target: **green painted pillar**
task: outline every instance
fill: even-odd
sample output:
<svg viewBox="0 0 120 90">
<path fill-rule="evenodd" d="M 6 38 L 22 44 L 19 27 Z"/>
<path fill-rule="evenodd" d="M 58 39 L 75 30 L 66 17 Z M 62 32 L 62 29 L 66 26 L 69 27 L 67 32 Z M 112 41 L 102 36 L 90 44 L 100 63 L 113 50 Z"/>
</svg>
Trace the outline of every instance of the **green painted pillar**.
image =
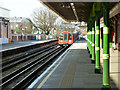
<svg viewBox="0 0 120 90">
<path fill-rule="evenodd" d="M 87 41 L 88 49 L 88 53 L 90 53 L 90 33 L 89 26 L 90 26 L 88 22 L 87 29 Z"/>
<path fill-rule="evenodd" d="M 95 7 L 96 3 L 93 3 L 93 6 L 91 10 L 91 22 L 92 20 L 91 25 L 91 29 L 92 27 L 91 31 L 92 29 L 91 34 L 92 39 L 91 42 L 92 42 L 91 46 L 92 58 L 91 63 L 94 64 L 95 64 Z"/>
<path fill-rule="evenodd" d="M 95 73 L 100 73 L 101 69 L 100 68 L 100 16 L 99 18 L 100 12 L 96 12 L 96 50 L 95 48 L 96 52 L 96 56 L 95 69 Z"/>
<path fill-rule="evenodd" d="M 109 3 L 108 2 L 104 2 L 103 5 L 103 15 L 104 19 L 103 34 L 103 88 L 110 88 L 110 84 L 109 69 L 109 55 L 110 57 L 109 52 Z"/>
<path fill-rule="evenodd" d="M 100 40 L 102 50 L 103 48 L 103 28 L 101 28 L 101 40 L 100 38 L 101 42 Z"/>
<path fill-rule="evenodd" d="M 90 33 L 90 42 L 89 40 L 90 44 L 90 58 L 92 58 L 92 25 L 90 21 L 90 26 L 89 27 L 90 31 L 89 29 Z"/>
<path fill-rule="evenodd" d="M 91 31 L 92 37 L 92 52 L 91 50 L 92 54 L 92 58 L 91 63 L 95 64 L 95 21 L 93 19 L 92 24 L 92 33 Z"/>
<path fill-rule="evenodd" d="M 87 25 L 87 49 L 89 53 L 89 48 L 88 37 L 88 33 L 89 29 L 88 26 L 88 22 Z"/>
</svg>

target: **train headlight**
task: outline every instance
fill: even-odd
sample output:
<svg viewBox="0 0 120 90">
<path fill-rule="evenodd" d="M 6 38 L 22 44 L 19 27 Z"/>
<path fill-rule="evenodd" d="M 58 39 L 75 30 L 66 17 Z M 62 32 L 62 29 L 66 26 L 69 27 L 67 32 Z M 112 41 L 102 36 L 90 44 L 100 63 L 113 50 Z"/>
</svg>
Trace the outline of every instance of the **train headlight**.
<svg viewBox="0 0 120 90">
<path fill-rule="evenodd" d="M 69 42 L 72 42 L 72 40 L 69 40 Z"/>
<path fill-rule="evenodd" d="M 61 39 L 60 42 L 63 42 Z"/>
</svg>

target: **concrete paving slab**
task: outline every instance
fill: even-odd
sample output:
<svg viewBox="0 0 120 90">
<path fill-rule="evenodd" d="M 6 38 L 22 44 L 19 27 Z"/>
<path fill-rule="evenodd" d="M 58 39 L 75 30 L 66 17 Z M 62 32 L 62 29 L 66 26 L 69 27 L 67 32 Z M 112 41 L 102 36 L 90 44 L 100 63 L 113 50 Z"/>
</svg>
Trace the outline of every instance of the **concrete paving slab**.
<svg viewBox="0 0 120 90">
<path fill-rule="evenodd" d="M 94 89 L 92 88 L 99 90 L 97 89 L 101 89 L 102 85 L 102 74 L 96 74 L 94 73 L 95 65 L 93 64 L 91 64 L 91 58 L 90 60 L 89 55 L 86 48 L 86 44 L 84 41 L 83 43 L 78 41 L 74 43 L 71 47 L 69 52 L 63 60 L 57 69 L 51 74 L 47 80 L 43 85 L 42 88 L 89 88 Z M 112 87 L 116 87 L 114 82 L 111 78 L 111 82 L 110 82 Z"/>
</svg>

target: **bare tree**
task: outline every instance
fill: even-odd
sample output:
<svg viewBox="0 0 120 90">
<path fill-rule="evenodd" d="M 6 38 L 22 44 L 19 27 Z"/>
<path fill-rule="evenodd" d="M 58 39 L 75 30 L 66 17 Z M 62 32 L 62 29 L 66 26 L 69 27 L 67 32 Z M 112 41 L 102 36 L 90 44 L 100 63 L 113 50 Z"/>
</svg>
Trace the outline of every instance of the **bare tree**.
<svg viewBox="0 0 120 90">
<path fill-rule="evenodd" d="M 27 18 L 27 19 L 29 22 L 27 25 L 29 32 L 30 33 L 32 33 L 33 27 L 34 25 L 34 32 L 38 30 L 37 26 L 34 24 L 30 18 Z"/>
<path fill-rule="evenodd" d="M 40 29 L 46 34 L 48 35 L 49 33 L 52 29 L 52 27 L 53 29 L 56 24 L 56 21 L 58 17 L 47 9 L 36 9 L 33 13 L 33 22 L 34 22 L 36 27 Z"/>
</svg>

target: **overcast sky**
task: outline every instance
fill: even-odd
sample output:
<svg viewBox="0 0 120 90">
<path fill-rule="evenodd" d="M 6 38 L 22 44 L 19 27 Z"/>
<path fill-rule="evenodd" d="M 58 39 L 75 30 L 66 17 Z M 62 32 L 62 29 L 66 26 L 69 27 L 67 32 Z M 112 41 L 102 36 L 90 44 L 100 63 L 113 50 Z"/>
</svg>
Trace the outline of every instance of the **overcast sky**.
<svg viewBox="0 0 120 90">
<path fill-rule="evenodd" d="M 10 10 L 10 17 L 15 17 L 13 16 L 20 17 L 29 17 L 30 18 L 32 13 L 35 8 L 43 8 L 44 7 L 40 2 L 39 0 L 0 0 L 0 7 L 2 7 L 6 8 Z"/>
</svg>

